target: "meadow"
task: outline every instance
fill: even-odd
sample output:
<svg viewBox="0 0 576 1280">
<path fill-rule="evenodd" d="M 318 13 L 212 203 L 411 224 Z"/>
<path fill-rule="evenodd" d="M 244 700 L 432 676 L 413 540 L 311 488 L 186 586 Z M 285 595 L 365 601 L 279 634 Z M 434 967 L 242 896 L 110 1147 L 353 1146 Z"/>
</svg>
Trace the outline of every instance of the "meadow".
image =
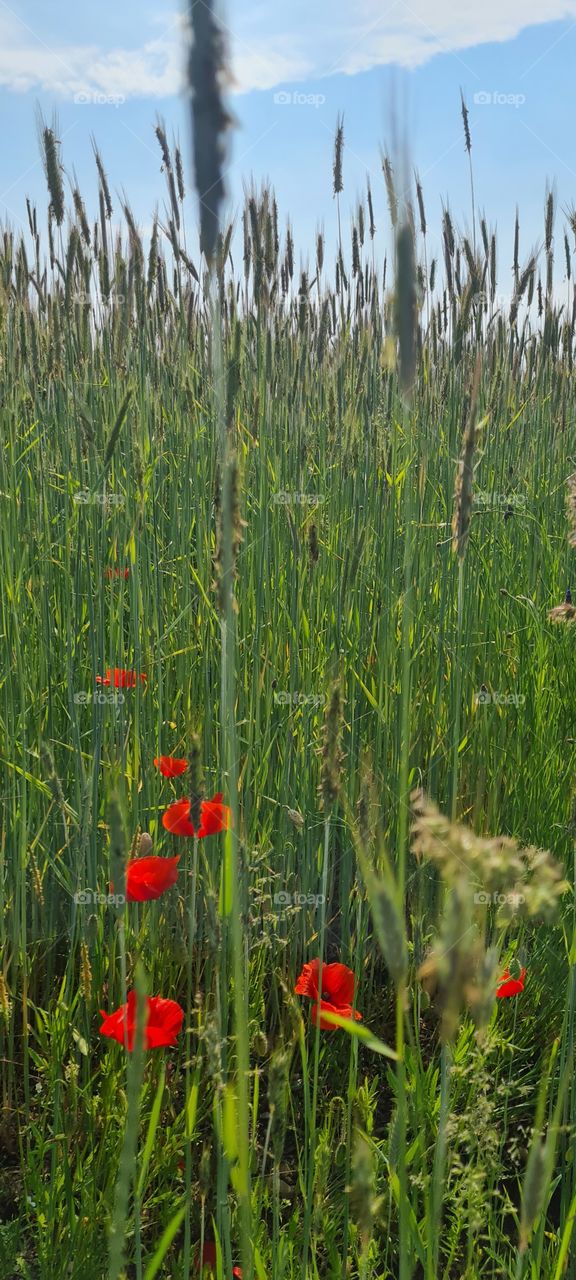
<svg viewBox="0 0 576 1280">
<path fill-rule="evenodd" d="M 468 237 L 445 208 L 441 257 L 432 258 L 422 186 L 403 202 L 397 166 L 385 157 L 378 201 L 369 187 L 329 263 L 321 232 L 314 246 L 297 246 L 269 188 L 246 195 L 241 258 L 231 224 L 219 227 L 212 258 L 190 257 L 188 166 L 157 125 L 167 202 L 146 248 L 126 199 L 111 193 L 98 151 L 99 205 L 94 215 L 65 174 L 54 130 L 41 132 L 51 207 L 45 229 L 31 204 L 26 234 L 4 229 L 0 244 L 0 500 L 2 825 L 0 875 L 0 1274 L 8 1280 L 147 1280 L 195 1276 L 383 1280 L 558 1280 L 575 1274 L 575 1170 L 574 659 L 574 360 L 576 216 L 545 193 L 542 249 L 523 259 L 518 225 L 513 246 L 502 246 L 476 203 L 463 216 L 474 228 Z M 344 202 L 345 138 L 337 127 L 333 196 Z M 385 263 L 380 245 L 391 229 L 396 251 Z M 162 1034 L 147 1042 L 153 1010 Z M 498 275 L 513 283 L 504 305 Z"/>
</svg>

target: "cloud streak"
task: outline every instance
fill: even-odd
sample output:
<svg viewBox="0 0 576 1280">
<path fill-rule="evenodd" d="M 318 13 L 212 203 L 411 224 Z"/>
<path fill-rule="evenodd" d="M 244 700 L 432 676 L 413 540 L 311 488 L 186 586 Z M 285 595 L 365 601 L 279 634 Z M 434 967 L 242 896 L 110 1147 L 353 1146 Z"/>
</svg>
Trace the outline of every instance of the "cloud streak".
<svg viewBox="0 0 576 1280">
<path fill-rule="evenodd" d="M 440 53 L 451 53 L 465 63 L 465 52 L 476 45 L 513 39 L 524 28 L 543 22 L 542 0 L 485 0 L 480 7 L 475 0 L 460 0 L 458 7 L 450 0 L 357 0 L 353 8 L 347 0 L 292 0 L 290 6 L 270 6 L 269 2 L 229 12 L 235 93 L 272 89 L 277 86 L 321 79 L 335 73 L 353 75 L 392 63 L 413 70 Z M 125 98 L 165 98 L 181 92 L 184 79 L 183 20 L 175 14 L 164 32 L 134 48 L 61 42 L 56 48 L 13 15 L 0 17 L 0 85 L 15 92 L 46 91 L 64 99 L 87 93 L 121 96 Z M 576 0 L 547 0 L 545 22 L 576 19 Z"/>
</svg>

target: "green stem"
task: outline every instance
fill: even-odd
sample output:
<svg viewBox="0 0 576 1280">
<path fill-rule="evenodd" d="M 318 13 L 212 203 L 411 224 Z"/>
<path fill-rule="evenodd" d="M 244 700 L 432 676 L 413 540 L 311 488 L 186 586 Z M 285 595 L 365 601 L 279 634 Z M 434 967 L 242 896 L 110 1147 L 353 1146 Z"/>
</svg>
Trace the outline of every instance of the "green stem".
<svg viewBox="0 0 576 1280">
<path fill-rule="evenodd" d="M 323 867 L 322 878 L 322 894 L 319 939 L 318 1002 L 318 1015 L 315 1029 L 312 1098 L 309 1131 L 307 1183 L 307 1192 L 303 1234 L 302 1275 L 308 1275 L 308 1253 L 309 1249 L 315 1169 L 314 1164 L 317 1136 L 317 1112 L 320 1042 L 320 1027 L 319 1006 L 322 989 L 323 960 L 326 925 L 326 906 L 328 875 L 330 835 L 330 814 L 326 814 L 324 824 Z"/>
</svg>

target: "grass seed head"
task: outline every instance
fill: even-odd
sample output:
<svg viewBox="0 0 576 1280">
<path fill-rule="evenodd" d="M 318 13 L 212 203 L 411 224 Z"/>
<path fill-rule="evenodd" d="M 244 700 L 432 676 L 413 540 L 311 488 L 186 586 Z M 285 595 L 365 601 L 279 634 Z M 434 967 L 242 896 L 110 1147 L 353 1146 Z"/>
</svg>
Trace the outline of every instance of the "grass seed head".
<svg viewBox="0 0 576 1280">
<path fill-rule="evenodd" d="M 340 689 L 337 681 L 333 686 L 326 711 L 324 727 L 324 743 L 322 753 L 322 762 L 320 792 L 324 810 L 327 814 L 339 797 L 342 757 L 340 741 L 341 735 L 343 714 Z"/>
<path fill-rule="evenodd" d="M 535 1134 L 530 1151 L 527 1164 L 523 1189 L 520 1226 L 519 1231 L 519 1251 L 522 1255 L 527 1249 L 533 1225 L 541 1210 L 548 1179 L 546 1146 L 539 1136 Z"/>
<path fill-rule="evenodd" d="M 313 567 L 318 562 L 319 556 L 319 547 L 317 535 L 317 528 L 315 523 L 311 523 L 308 532 L 308 547 L 310 563 Z"/>
<path fill-rule="evenodd" d="M 56 135 L 57 124 L 54 122 L 52 127 L 46 126 L 40 112 L 38 118 L 38 124 L 41 144 L 42 160 L 50 197 L 50 211 L 58 227 L 62 225 L 65 215 L 65 204 L 61 162 L 59 153 L 60 143 Z"/>
<path fill-rule="evenodd" d="M 201 808 L 204 792 L 200 736 L 196 733 L 192 733 L 190 743 L 189 761 L 190 777 L 190 820 L 195 830 L 199 830 L 201 817 Z"/>
<path fill-rule="evenodd" d="M 30 849 L 30 865 L 32 874 L 32 878 L 35 896 L 41 908 L 45 906 L 44 898 L 42 877 L 38 867 L 34 852 Z"/>
<path fill-rule="evenodd" d="M 80 946 L 80 977 L 79 988 L 81 997 L 88 1002 L 91 998 L 92 990 L 92 972 L 90 962 L 88 944 L 82 939 Z"/>
<path fill-rule="evenodd" d="M 375 1193 L 376 1185 L 376 1164 L 373 1146 L 359 1128 L 355 1126 L 353 1138 L 350 1185 L 348 1189 L 351 1215 L 359 1230 L 363 1253 L 367 1250 L 372 1236 L 377 1205 Z"/>
<path fill-rule="evenodd" d="M 273 1053 L 270 1060 L 268 1084 L 268 1096 L 270 1107 L 272 1149 L 277 1165 L 281 1159 L 285 1138 L 288 1114 L 289 1076 L 291 1054 L 283 1047 Z"/>
<path fill-rule="evenodd" d="M 469 124 L 469 113 L 461 90 L 461 111 L 464 130 L 466 152 L 471 153 L 471 140 Z"/>
<path fill-rule="evenodd" d="M 11 1011 L 11 1003 L 8 988 L 4 975 L 0 970 L 0 1016 L 7 1024 L 9 1020 Z"/>
<path fill-rule="evenodd" d="M 333 169 L 333 191 L 334 195 L 338 195 L 343 189 L 343 178 L 342 161 L 344 140 L 343 119 L 339 117 L 337 127 L 335 139 Z"/>
<path fill-rule="evenodd" d="M 412 391 L 416 377 L 418 312 L 417 303 L 417 279 L 413 223 L 407 219 L 398 231 L 396 245 L 395 327 L 398 343 L 398 367 L 400 387 L 405 395 L 409 396 Z"/>
</svg>

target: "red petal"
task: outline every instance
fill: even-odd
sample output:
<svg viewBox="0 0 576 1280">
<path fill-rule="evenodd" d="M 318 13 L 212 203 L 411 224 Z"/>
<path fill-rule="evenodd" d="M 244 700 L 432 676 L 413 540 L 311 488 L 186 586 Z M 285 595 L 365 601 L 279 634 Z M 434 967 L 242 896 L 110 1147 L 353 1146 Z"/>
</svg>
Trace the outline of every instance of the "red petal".
<svg viewBox="0 0 576 1280">
<path fill-rule="evenodd" d="M 162 817 L 162 823 L 166 830 L 176 835 L 194 837 L 194 829 L 189 819 L 190 807 L 190 801 L 186 800 L 182 800 L 171 804 Z"/>
<path fill-rule="evenodd" d="M 168 858 L 153 856 L 136 859 L 128 863 L 126 875 L 126 895 L 129 902 L 155 900 L 176 883 L 178 878 L 178 865 L 180 854 L 173 858 Z"/>
<path fill-rule="evenodd" d="M 524 981 L 526 973 L 526 969 L 522 968 L 520 976 L 518 979 L 511 978 L 508 968 L 503 974 L 496 992 L 496 998 L 500 999 L 510 997 L 518 994 L 522 992 L 524 988 Z"/>
<path fill-rule="evenodd" d="M 176 1002 L 158 997 L 147 998 L 147 1011 L 145 1029 L 145 1049 L 174 1045 L 184 1018 L 184 1011 Z M 136 994 L 132 990 L 128 996 L 127 1004 L 106 1017 L 100 1031 L 102 1035 L 115 1039 L 121 1044 L 125 1045 L 125 1028 L 127 1022 L 128 1040 L 128 1051 L 133 1051 L 136 1008 Z"/>
<path fill-rule="evenodd" d="M 159 769 L 163 776 L 168 778 L 178 776 L 185 772 L 188 767 L 188 760 L 169 756 L 163 756 L 154 759 L 154 765 Z"/>
<path fill-rule="evenodd" d="M 175 1001 L 158 997 L 151 997 L 148 1001 L 148 1019 L 146 1027 L 146 1048 L 169 1046 L 176 1043 L 176 1038 L 181 1029 L 184 1018 L 184 1011 Z"/>
<path fill-rule="evenodd" d="M 354 997 L 355 980 L 353 971 L 341 963 L 323 964 L 321 979 L 322 996 L 327 996 L 336 1006 L 351 1005 Z"/>
<path fill-rule="evenodd" d="M 99 1032 L 104 1036 L 115 1040 L 122 1045 L 125 1045 L 126 1031 L 129 1051 L 133 1049 L 135 1009 L 136 997 L 134 992 L 129 992 L 127 1005 L 123 1005 L 107 1016 L 101 1010 L 104 1020 Z"/>
<path fill-rule="evenodd" d="M 295 988 L 295 993 L 301 995 L 317 1000 L 318 992 L 318 978 L 319 960 L 315 958 L 312 962 L 304 964 Z"/>
<path fill-rule="evenodd" d="M 199 838 L 215 834 L 229 827 L 231 810 L 222 803 L 222 793 L 218 793 L 209 801 L 201 801 L 201 818 L 198 833 Z"/>
</svg>

